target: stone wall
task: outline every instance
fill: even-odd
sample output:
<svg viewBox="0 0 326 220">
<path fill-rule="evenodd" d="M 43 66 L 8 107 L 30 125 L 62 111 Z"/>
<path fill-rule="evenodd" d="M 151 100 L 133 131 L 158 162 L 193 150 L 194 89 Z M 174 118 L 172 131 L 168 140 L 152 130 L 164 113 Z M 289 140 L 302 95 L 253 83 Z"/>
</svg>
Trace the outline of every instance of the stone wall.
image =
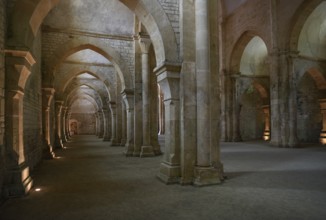
<svg viewBox="0 0 326 220">
<path fill-rule="evenodd" d="M 94 34 L 89 36 L 83 36 L 78 32 L 66 32 L 58 30 L 44 30 L 42 36 L 42 54 L 43 68 L 46 69 L 53 59 L 53 55 L 58 48 L 73 39 L 88 40 L 86 39 L 94 40 L 94 39 L 101 43 L 108 45 L 114 49 L 119 53 L 120 53 L 123 60 L 123 64 L 127 65 L 129 72 L 134 74 L 134 41 L 130 38 L 124 38 L 126 39 L 118 38 L 113 38 L 109 36 L 102 35 L 98 35 Z M 131 73 L 131 76 L 134 80 L 134 75 Z M 104 47 L 100 49 L 105 49 Z"/>
<path fill-rule="evenodd" d="M 168 18 L 171 23 L 173 29 L 175 33 L 177 42 L 178 43 L 178 47 L 180 47 L 180 23 L 179 19 L 180 15 L 179 4 L 179 0 L 159 0 L 160 3 L 168 17 Z"/>
<path fill-rule="evenodd" d="M 319 103 L 318 99 L 325 97 L 325 91 L 317 89 L 316 82 L 312 78 L 308 72 L 312 68 L 320 69 L 321 70 L 326 70 L 326 63 L 321 63 L 314 60 L 310 60 L 303 58 L 299 58 L 294 61 L 295 71 L 295 83 L 297 86 L 296 94 L 297 116 L 297 134 L 299 142 L 308 143 L 318 143 L 321 130 L 322 126 L 322 117 Z M 325 71 L 323 72 L 324 76 L 325 78 Z"/>
<path fill-rule="evenodd" d="M 271 27 L 270 10 L 270 1 L 252 0 L 253 1 L 248 1 L 243 5 L 237 9 L 236 9 L 234 13 L 227 17 L 225 23 L 225 39 L 226 39 L 224 47 L 225 47 L 225 57 L 229 59 L 236 43 L 245 32 L 249 31 L 256 34 L 263 39 L 268 49 L 271 48 L 271 38 L 270 40 Z M 226 60 L 228 65 L 229 61 Z"/>
<path fill-rule="evenodd" d="M 31 75 L 27 81 L 25 89 L 24 102 L 24 141 L 26 162 L 28 166 L 32 169 L 38 163 L 39 163 L 42 157 L 42 139 L 43 141 L 42 132 L 42 94 L 41 87 L 42 83 L 41 70 L 41 36 L 39 32 L 32 50 L 33 55 L 36 61 L 32 69 Z"/>
<path fill-rule="evenodd" d="M 266 88 L 268 93 L 269 81 L 267 77 L 262 78 L 262 77 L 255 78 L 253 77 L 241 77 L 237 79 L 237 92 L 236 96 L 240 106 L 239 116 L 238 121 L 239 119 L 239 128 L 240 136 L 242 141 L 261 140 L 263 136 L 265 121 L 263 110 L 262 108 L 264 104 L 268 104 L 270 103 L 265 103 L 263 98 L 259 92 L 254 86 L 254 83 L 258 83 L 262 86 Z"/>
<path fill-rule="evenodd" d="M 239 119 L 239 123 L 241 140 L 244 141 L 257 140 L 261 140 L 263 136 L 264 128 L 264 114 L 262 108 L 263 103 L 259 93 L 253 86 L 250 86 L 241 97 L 240 101 L 241 105 Z"/>
<path fill-rule="evenodd" d="M 76 120 L 78 123 L 78 135 L 95 135 L 96 129 L 96 119 L 95 114 L 79 113 L 72 113 L 70 119 L 71 120 Z"/>
<path fill-rule="evenodd" d="M 297 104 L 297 133 L 299 142 L 314 143 L 318 143 L 320 134 L 322 127 L 322 117 L 318 100 L 319 95 L 319 91 L 316 86 L 312 78 L 306 73 L 300 81 L 298 85 Z"/>
<path fill-rule="evenodd" d="M 6 12 L 5 8 L 6 0 L 1 0 L 0 3 L 0 195 L 3 195 L 2 194 L 2 188 L 4 173 L 4 144 L 3 146 L 4 140 L 4 78 L 5 74 L 4 57 L 5 38 L 6 28 Z M 1 203 L 1 199 L 2 197 L 0 196 L 0 205 Z"/>
</svg>

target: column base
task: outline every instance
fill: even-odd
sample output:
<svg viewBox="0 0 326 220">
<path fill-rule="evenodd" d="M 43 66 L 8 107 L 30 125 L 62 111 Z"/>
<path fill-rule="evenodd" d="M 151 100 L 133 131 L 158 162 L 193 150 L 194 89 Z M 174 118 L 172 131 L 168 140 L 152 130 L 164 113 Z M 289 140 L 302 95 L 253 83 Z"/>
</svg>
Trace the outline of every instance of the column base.
<svg viewBox="0 0 326 220">
<path fill-rule="evenodd" d="M 160 180 L 167 184 L 170 184 L 179 183 L 181 174 L 181 170 L 180 165 L 170 165 L 163 162 L 160 166 L 160 170 L 157 176 Z"/>
<path fill-rule="evenodd" d="M 132 157 L 133 155 L 133 146 L 128 144 L 125 145 L 125 149 L 124 153 L 126 157 Z"/>
<path fill-rule="evenodd" d="M 195 176 L 194 185 L 197 186 L 202 186 L 219 184 L 222 182 L 223 178 L 223 173 L 221 169 L 213 167 L 195 167 Z"/>
<path fill-rule="evenodd" d="M 242 138 L 240 137 L 234 137 L 233 139 L 232 137 L 232 142 L 242 142 Z"/>
<path fill-rule="evenodd" d="M 322 131 L 320 135 L 320 142 L 321 144 L 326 145 L 326 131 Z"/>
<path fill-rule="evenodd" d="M 103 141 L 108 142 L 112 139 L 111 138 L 106 136 L 104 136 Z"/>
<path fill-rule="evenodd" d="M 43 159 L 49 160 L 54 158 L 55 157 L 55 153 L 51 150 L 53 149 L 51 145 L 46 145 L 44 149 L 43 150 L 42 155 Z"/>
<path fill-rule="evenodd" d="M 137 150 L 138 151 L 134 151 L 133 153 L 133 157 L 140 157 L 140 154 L 141 152 Z"/>
<path fill-rule="evenodd" d="M 67 143 L 68 142 L 65 136 L 63 136 L 62 141 L 62 143 Z"/>
<path fill-rule="evenodd" d="M 116 142 L 118 141 L 114 139 L 111 139 L 111 143 L 110 146 L 113 147 L 117 146 L 121 146 L 120 143 Z"/>
<path fill-rule="evenodd" d="M 121 144 L 119 145 L 124 146 L 125 146 L 126 142 L 126 139 L 121 139 Z"/>
<path fill-rule="evenodd" d="M 33 183 L 33 181 L 29 174 L 29 167 L 22 165 L 21 165 L 16 168 L 11 169 L 6 172 L 8 172 L 6 176 L 4 190 L 4 195 L 6 198 L 19 197 L 26 195 L 32 187 Z"/>
<path fill-rule="evenodd" d="M 155 154 L 152 146 L 142 146 L 141 148 L 140 157 L 151 157 L 155 156 Z"/>
<path fill-rule="evenodd" d="M 54 148 L 57 149 L 63 149 L 64 147 L 61 140 L 55 140 L 54 144 Z"/>
<path fill-rule="evenodd" d="M 153 149 L 155 156 L 163 155 L 162 154 L 162 153 L 160 145 L 153 147 Z"/>
</svg>

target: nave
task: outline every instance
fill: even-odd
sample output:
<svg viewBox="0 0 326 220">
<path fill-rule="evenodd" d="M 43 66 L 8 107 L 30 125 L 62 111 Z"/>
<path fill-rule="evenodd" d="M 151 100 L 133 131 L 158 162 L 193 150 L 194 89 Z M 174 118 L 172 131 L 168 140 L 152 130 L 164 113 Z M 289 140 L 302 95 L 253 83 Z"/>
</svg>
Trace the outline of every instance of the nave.
<svg viewBox="0 0 326 220">
<path fill-rule="evenodd" d="M 0 219 L 11 220 L 35 220 L 54 219 L 58 220 L 85 219 L 99 220 L 104 219 L 124 220 L 163 219 L 177 220 L 221 219 L 324 219 L 326 202 L 326 149 L 319 145 L 297 149 L 272 147 L 263 142 L 221 143 L 221 157 L 224 162 L 224 168 L 227 179 L 218 187 L 210 186 L 200 187 L 173 185 L 168 186 L 155 178 L 159 171 L 158 166 L 163 156 L 146 158 L 128 157 L 123 156 L 123 147 L 108 147 L 107 143 L 95 136 L 83 135 L 72 137 L 71 142 L 67 143 L 66 148 L 55 152 L 56 156 L 54 160 L 46 160 L 32 172 L 34 186 L 27 197 L 8 200 L 0 208 Z"/>
</svg>

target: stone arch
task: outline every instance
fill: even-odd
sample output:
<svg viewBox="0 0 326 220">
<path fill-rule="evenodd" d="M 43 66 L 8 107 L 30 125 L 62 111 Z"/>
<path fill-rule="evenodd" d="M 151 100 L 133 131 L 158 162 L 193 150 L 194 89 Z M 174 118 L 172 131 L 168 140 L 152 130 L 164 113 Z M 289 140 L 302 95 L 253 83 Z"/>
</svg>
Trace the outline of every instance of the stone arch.
<svg viewBox="0 0 326 220">
<path fill-rule="evenodd" d="M 156 0 L 120 0 L 123 4 L 127 6 L 137 17 L 145 27 L 150 37 L 154 47 L 157 62 L 157 66 L 161 66 L 165 62 L 173 62 L 171 63 L 179 62 L 178 49 L 178 45 L 174 31 L 170 22 L 160 3 Z"/>
<path fill-rule="evenodd" d="M 316 68 L 311 68 L 307 70 L 307 72 L 311 77 L 314 81 L 316 85 L 316 87 L 320 90 L 325 90 L 326 88 L 326 80 L 323 74 Z"/>
<path fill-rule="evenodd" d="M 70 104 L 69 105 L 71 112 L 69 120 L 74 119 L 77 121 L 78 125 L 78 134 L 95 134 L 96 126 L 96 118 L 95 114 L 99 111 L 99 108 L 96 102 L 93 98 L 93 97 L 87 95 L 79 96 L 77 93 L 76 98 L 72 99 Z M 75 102 L 78 106 L 79 102 L 87 106 L 87 112 L 81 111 L 82 112 L 77 111 L 73 111 L 76 110 L 74 107 Z M 91 112 L 88 111 L 91 110 Z"/>
<path fill-rule="evenodd" d="M 52 85 L 54 79 L 51 74 L 54 74 L 56 69 L 65 58 L 72 54 L 85 49 L 89 49 L 100 54 L 105 57 L 110 61 L 111 61 L 117 72 L 121 82 L 122 86 L 122 90 L 128 88 L 132 88 L 132 76 L 128 68 L 125 64 L 126 63 L 124 59 L 115 49 L 108 45 L 102 42 L 100 42 L 94 39 L 73 39 L 60 46 L 55 52 L 52 57 L 51 62 L 48 66 L 46 73 L 51 75 L 48 78 L 48 84 Z"/>
<path fill-rule="evenodd" d="M 8 42 L 9 46 L 19 46 L 25 48 L 31 48 L 33 44 L 36 35 L 44 19 L 53 7 L 54 7 L 58 4 L 60 0 L 22 0 L 16 2 L 12 12 L 11 19 L 11 30 L 9 30 L 11 36 Z"/>
<path fill-rule="evenodd" d="M 253 81 L 244 91 L 241 95 L 239 100 L 240 104 L 239 119 L 239 129 L 241 140 L 248 141 L 262 139 L 264 135 L 265 129 L 265 123 L 269 123 L 265 116 L 264 109 L 264 100 L 266 95 L 266 90 L 263 85 L 256 81 Z"/>
<path fill-rule="evenodd" d="M 97 67 L 85 65 L 83 65 L 81 66 L 75 67 L 71 69 L 66 73 L 65 73 L 63 77 L 64 77 L 62 81 L 65 82 L 64 84 L 60 83 L 60 86 L 57 91 L 59 92 L 59 93 L 64 91 L 67 86 L 68 86 L 72 79 L 80 74 L 84 73 L 88 73 L 91 75 L 92 75 L 97 78 L 103 82 L 107 90 L 107 91 L 110 95 L 109 99 L 114 99 L 115 97 L 115 93 L 113 89 L 114 87 L 111 81 L 112 80 L 108 80 L 103 73 L 97 72 L 98 71 Z"/>
<path fill-rule="evenodd" d="M 323 0 L 305 0 L 301 5 L 293 17 L 292 24 L 292 28 L 288 41 L 290 46 L 289 46 L 291 51 L 297 51 L 299 42 L 299 37 L 302 29 L 307 19 L 314 10 Z"/>
<path fill-rule="evenodd" d="M 170 22 L 159 2 L 155 0 L 118 0 L 130 9 L 139 19 L 143 24 L 147 30 L 153 43 L 157 60 L 159 66 L 165 62 L 172 62 L 174 63 L 179 61 L 177 39 Z M 31 48 L 33 43 L 34 37 L 47 14 L 61 1 L 59 0 L 23 0 L 16 4 L 13 12 L 12 25 L 14 27 L 13 34 L 13 38 L 15 39 L 12 44 L 15 46 L 20 45 L 24 45 L 24 47 Z"/>
<path fill-rule="evenodd" d="M 101 88 L 97 89 L 97 85 L 96 85 L 92 83 L 87 83 L 81 82 L 79 83 L 74 85 L 75 87 L 71 92 L 76 90 L 76 91 L 83 86 L 86 86 L 95 92 L 98 96 L 99 97 L 101 98 L 102 106 L 104 106 L 107 101 L 107 97 L 111 98 L 110 97 L 110 94 L 105 93 L 108 91 L 102 91 L 102 89 Z M 67 97 L 68 99 L 69 95 L 69 93 Z M 104 85 L 103 85 L 104 87 L 106 86 Z"/>
<path fill-rule="evenodd" d="M 305 143 L 315 143 L 319 142 L 320 135 L 323 130 L 323 121 L 324 105 L 323 103 L 326 97 L 325 92 L 326 86 L 326 82 L 325 77 L 317 68 L 313 67 L 306 70 L 302 77 L 298 80 L 297 93 L 297 130 L 299 141 Z"/>
<path fill-rule="evenodd" d="M 269 97 L 269 92 L 261 83 L 256 80 L 254 80 L 252 84 L 254 88 L 258 91 L 262 99 L 268 99 Z"/>
<path fill-rule="evenodd" d="M 56 89 L 57 93 L 64 93 L 64 92 L 69 85 L 75 77 L 76 77 L 81 74 L 86 73 L 87 73 L 95 77 L 101 82 L 102 82 L 106 92 L 109 99 L 110 101 L 112 98 L 112 94 L 114 94 L 114 91 L 113 93 L 111 83 L 109 80 L 108 83 L 110 85 L 105 84 L 103 80 L 99 78 L 99 76 L 91 71 L 90 70 L 86 70 L 82 69 L 80 72 L 75 70 L 73 71 L 68 73 L 68 76 L 69 80 L 63 82 L 66 82 L 60 85 L 62 86 Z M 92 84 L 93 83 L 90 83 L 90 87 Z M 95 90 L 95 89 L 93 86 L 92 88 Z"/>
<path fill-rule="evenodd" d="M 269 48 L 266 42 L 262 36 L 264 36 L 263 35 L 256 31 L 255 31 L 247 30 L 249 31 L 244 31 L 238 40 L 233 47 L 230 57 L 229 70 L 230 68 L 231 73 L 239 73 L 240 69 L 240 62 L 245 49 L 249 42 L 255 37 L 259 37 L 264 42 L 266 46 L 268 51 L 269 51 Z"/>
<path fill-rule="evenodd" d="M 97 103 L 95 99 L 94 101 L 94 98 L 89 95 L 86 95 L 82 97 L 87 100 L 93 105 L 95 110 L 98 110 L 99 108 L 98 104 Z M 72 106 L 74 102 L 80 98 L 80 97 L 75 98 L 77 99 L 72 99 L 71 104 L 70 102 L 70 107 Z M 76 96 L 78 96 L 77 94 Z"/>
<path fill-rule="evenodd" d="M 90 87 L 90 89 L 95 92 L 92 94 L 91 94 L 85 91 L 79 91 L 79 88 L 81 87 L 76 87 L 68 93 L 66 97 L 65 102 L 66 103 L 69 105 L 73 100 L 75 97 L 81 95 L 79 94 L 86 95 L 87 95 L 93 98 L 96 102 L 99 109 L 103 107 L 103 102 L 102 98 L 94 89 Z"/>
</svg>

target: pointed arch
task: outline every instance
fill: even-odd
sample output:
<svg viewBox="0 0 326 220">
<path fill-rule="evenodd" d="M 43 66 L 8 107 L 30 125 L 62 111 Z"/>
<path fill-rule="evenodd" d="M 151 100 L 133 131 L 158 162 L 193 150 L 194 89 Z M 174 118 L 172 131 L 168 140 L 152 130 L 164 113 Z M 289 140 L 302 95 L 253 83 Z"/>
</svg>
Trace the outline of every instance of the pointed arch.
<svg viewBox="0 0 326 220">
<path fill-rule="evenodd" d="M 230 61 L 229 68 L 232 74 L 233 73 L 239 73 L 240 69 L 240 63 L 241 59 L 246 47 L 251 40 L 255 37 L 259 37 L 265 44 L 268 52 L 269 51 L 270 51 L 267 45 L 265 40 L 261 37 L 262 35 L 255 31 L 248 30 L 244 32 L 243 33 L 235 44 L 232 50 L 230 57 Z"/>
<path fill-rule="evenodd" d="M 129 70 L 128 66 L 125 65 L 126 61 L 115 49 L 108 45 L 95 39 L 72 39 L 59 47 L 55 52 L 52 57 L 47 69 L 46 74 L 48 74 L 47 80 L 46 84 L 52 85 L 54 79 L 53 75 L 60 64 L 66 58 L 72 54 L 85 49 L 89 49 L 100 54 L 108 59 L 112 63 L 116 70 L 120 79 L 123 90 L 127 88 L 132 88 L 132 76 Z"/>
<path fill-rule="evenodd" d="M 307 19 L 311 14 L 323 1 L 324 0 L 305 0 L 301 5 L 293 17 L 292 22 L 292 27 L 293 27 L 288 41 L 290 46 L 290 50 L 293 51 L 297 51 L 299 42 L 299 37 L 302 29 Z"/>
</svg>

